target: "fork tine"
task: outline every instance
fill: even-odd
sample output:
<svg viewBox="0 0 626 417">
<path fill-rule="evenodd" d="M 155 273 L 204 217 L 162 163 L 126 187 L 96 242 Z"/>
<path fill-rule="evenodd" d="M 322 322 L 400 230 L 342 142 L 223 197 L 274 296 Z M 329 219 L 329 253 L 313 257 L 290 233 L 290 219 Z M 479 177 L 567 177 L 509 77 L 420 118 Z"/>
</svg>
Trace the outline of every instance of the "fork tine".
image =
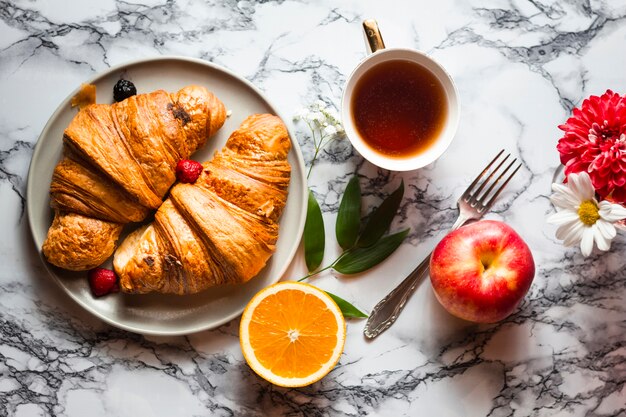
<svg viewBox="0 0 626 417">
<path fill-rule="evenodd" d="M 512 172 L 506 180 L 495 193 L 491 199 L 484 205 L 484 209 L 482 210 L 488 210 L 494 203 L 496 199 L 506 186 L 509 182 L 522 166 L 522 163 L 520 162 L 513 172 Z"/>
<path fill-rule="evenodd" d="M 487 178 L 484 180 L 476 191 L 472 193 L 472 199 L 474 203 L 478 203 L 478 196 L 486 185 L 489 183 L 496 173 L 508 159 L 511 155 L 507 154 L 505 158 L 498 164 L 496 168 L 494 168 Z"/>
<path fill-rule="evenodd" d="M 485 168 L 474 180 L 467 188 L 463 194 L 464 198 L 469 196 L 470 192 L 473 188 L 488 171 L 490 168 L 502 154 L 505 150 L 503 148 L 496 156 Z"/>
<path fill-rule="evenodd" d="M 514 164 L 517 160 L 517 158 L 514 158 L 504 170 L 485 192 L 479 197 L 481 198 L 477 198 L 477 203 L 481 203 L 486 200 L 489 195 L 498 183 L 506 174 L 509 170 Z M 497 167 L 499 168 L 502 164 L 501 164 Z M 484 182 L 487 184 L 488 180 Z M 497 169 L 493 172 L 497 171 Z M 491 175 L 490 178 L 488 179 L 491 179 Z"/>
</svg>

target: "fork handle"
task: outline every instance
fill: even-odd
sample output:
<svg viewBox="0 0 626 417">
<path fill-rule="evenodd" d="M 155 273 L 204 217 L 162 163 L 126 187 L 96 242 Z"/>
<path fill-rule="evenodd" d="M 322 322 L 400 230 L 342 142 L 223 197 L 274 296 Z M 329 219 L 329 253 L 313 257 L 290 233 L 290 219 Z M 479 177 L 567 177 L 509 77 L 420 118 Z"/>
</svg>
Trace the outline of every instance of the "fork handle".
<svg viewBox="0 0 626 417">
<path fill-rule="evenodd" d="M 423 278 L 428 270 L 431 255 L 430 252 L 418 267 L 414 270 L 395 288 L 376 305 L 372 310 L 364 329 L 364 333 L 366 337 L 373 339 L 392 325 L 396 320 L 399 314 L 403 309 L 409 297 Z"/>
<path fill-rule="evenodd" d="M 371 312 L 364 329 L 364 335 L 371 340 L 387 329 L 394 323 L 406 304 L 407 300 L 424 277 L 428 271 L 432 251 L 425 258 L 405 279 L 375 306 Z M 451 228 L 451 231 L 455 230 L 462 226 L 473 218 L 462 212 L 461 213 Z"/>
</svg>

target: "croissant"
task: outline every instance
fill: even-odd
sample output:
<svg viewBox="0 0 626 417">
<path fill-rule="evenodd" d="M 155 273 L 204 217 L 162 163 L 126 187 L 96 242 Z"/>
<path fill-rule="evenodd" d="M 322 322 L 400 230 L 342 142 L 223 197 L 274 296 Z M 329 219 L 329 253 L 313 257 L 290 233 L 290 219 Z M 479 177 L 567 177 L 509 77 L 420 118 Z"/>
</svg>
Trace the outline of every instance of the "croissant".
<svg viewBox="0 0 626 417">
<path fill-rule="evenodd" d="M 181 294 L 195 293 L 220 284 L 245 282 L 257 275 L 274 252 L 279 230 L 278 220 L 285 206 L 291 170 L 286 157 L 291 145 L 286 127 L 279 117 L 267 114 L 249 116 L 230 137 L 221 151 L 216 152 L 212 160 L 203 164 L 203 172 L 194 184 L 177 183 L 171 190 L 169 197 L 156 212 L 154 222 L 135 231 L 126 238 L 115 252 L 113 263 L 115 271 L 119 277 L 122 291 L 132 293 L 144 293 L 153 292 Z"/>
<path fill-rule="evenodd" d="M 223 125 L 226 115 L 224 104 L 204 87 L 191 85 L 171 94 L 162 90 L 134 96 L 114 104 L 92 104 L 79 111 L 64 132 L 64 157 L 55 168 L 50 188 L 51 206 L 56 213 L 42 249 L 47 260 L 54 265 L 71 270 L 85 270 L 101 265 L 113 252 L 125 223 L 141 221 L 161 205 L 163 198 L 175 180 L 175 168 L 179 160 L 187 158 Z"/>
</svg>

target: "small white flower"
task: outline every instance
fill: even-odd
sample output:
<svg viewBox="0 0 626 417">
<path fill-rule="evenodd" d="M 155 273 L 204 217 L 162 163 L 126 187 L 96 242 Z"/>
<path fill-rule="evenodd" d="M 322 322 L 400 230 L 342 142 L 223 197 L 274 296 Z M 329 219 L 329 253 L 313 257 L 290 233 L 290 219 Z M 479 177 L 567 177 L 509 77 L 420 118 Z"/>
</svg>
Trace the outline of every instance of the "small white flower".
<svg viewBox="0 0 626 417">
<path fill-rule="evenodd" d="M 329 108 L 327 109 L 326 110 L 327 116 L 334 124 L 339 123 L 340 116 L 339 115 L 337 111 L 333 108 Z"/>
<path fill-rule="evenodd" d="M 318 110 L 324 109 L 328 106 L 327 105 L 324 101 L 318 99 L 312 106 Z"/>
<path fill-rule="evenodd" d="M 613 224 L 617 221 L 626 219 L 626 209 L 620 205 L 611 203 L 605 200 L 598 203 L 595 197 L 595 191 L 589 176 L 585 171 L 580 173 L 569 175 L 567 184 L 552 184 L 552 189 L 554 193 L 550 198 L 558 212 L 548 217 L 548 222 L 559 226 L 556 232 L 556 236 L 559 240 L 563 240 L 565 246 L 572 246 L 580 242 L 581 251 L 584 256 L 590 256 L 595 242 L 600 250 L 606 251 L 610 249 L 611 240 L 616 236 L 616 230 Z"/>
<path fill-rule="evenodd" d="M 335 126 L 331 125 L 327 125 L 323 130 L 324 135 L 331 136 L 335 135 L 337 134 L 337 130 Z"/>
<path fill-rule="evenodd" d="M 296 113 L 294 116 L 295 121 L 300 120 L 304 121 L 310 129 L 315 152 L 308 171 L 307 178 L 310 174 L 320 150 L 329 143 L 337 139 L 344 137 L 345 132 L 340 120 L 340 116 L 334 107 L 319 99 L 307 108 Z"/>
<path fill-rule="evenodd" d="M 294 120 L 306 119 L 307 116 L 309 112 L 309 110 L 305 108 L 303 108 L 296 112 L 296 113 L 294 116 Z"/>
<path fill-rule="evenodd" d="M 322 112 L 318 111 L 314 111 L 316 112 L 311 112 L 309 115 L 308 120 L 316 123 L 320 125 L 324 122 L 325 118 L 325 117 Z"/>
</svg>

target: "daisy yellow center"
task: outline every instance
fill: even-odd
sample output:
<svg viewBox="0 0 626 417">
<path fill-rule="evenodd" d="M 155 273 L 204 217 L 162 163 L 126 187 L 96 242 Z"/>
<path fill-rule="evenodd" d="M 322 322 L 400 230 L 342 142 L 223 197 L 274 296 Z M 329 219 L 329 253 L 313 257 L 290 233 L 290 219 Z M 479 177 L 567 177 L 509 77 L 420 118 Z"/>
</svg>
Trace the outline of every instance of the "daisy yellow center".
<svg viewBox="0 0 626 417">
<path fill-rule="evenodd" d="M 586 200 L 581 203 L 578 210 L 578 215 L 580 219 L 585 225 L 590 226 L 596 223 L 596 221 L 600 218 L 598 206 L 594 202 L 590 200 Z"/>
</svg>

